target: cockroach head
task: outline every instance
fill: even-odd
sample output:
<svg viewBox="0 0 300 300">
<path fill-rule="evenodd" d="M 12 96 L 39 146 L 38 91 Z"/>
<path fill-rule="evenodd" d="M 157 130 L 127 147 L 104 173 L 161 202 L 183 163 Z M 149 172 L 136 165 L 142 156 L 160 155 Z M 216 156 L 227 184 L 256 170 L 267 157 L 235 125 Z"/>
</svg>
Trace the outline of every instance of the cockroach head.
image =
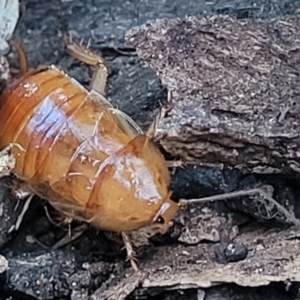
<svg viewBox="0 0 300 300">
<path fill-rule="evenodd" d="M 170 227 L 173 223 L 172 221 L 176 214 L 179 208 L 179 205 L 170 199 L 170 197 L 171 193 L 169 193 L 168 197 L 165 202 L 164 201 L 160 208 L 157 212 L 155 216 L 151 225 L 150 226 L 152 230 L 156 233 L 165 234 Z"/>
</svg>

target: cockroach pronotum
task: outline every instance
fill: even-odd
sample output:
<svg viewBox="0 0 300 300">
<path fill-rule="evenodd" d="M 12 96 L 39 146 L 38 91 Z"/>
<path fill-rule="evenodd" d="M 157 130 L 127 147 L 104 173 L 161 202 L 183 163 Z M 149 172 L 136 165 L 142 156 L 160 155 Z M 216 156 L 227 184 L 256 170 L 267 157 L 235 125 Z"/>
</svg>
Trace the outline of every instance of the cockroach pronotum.
<svg viewBox="0 0 300 300">
<path fill-rule="evenodd" d="M 85 48 L 69 41 L 65 49 L 76 58 L 96 68 L 89 91 L 55 66 L 42 67 L 26 72 L 26 62 L 22 53 L 18 50 L 23 74 L 9 83 L 0 96 L 0 150 L 13 145 L 10 151 L 15 158 L 15 165 L 11 173 L 28 186 L 29 191 L 47 200 L 53 207 L 68 217 L 86 222 L 102 230 L 122 233 L 124 241 L 128 242 L 125 233 L 149 226 L 156 232 L 165 233 L 178 209 L 179 205 L 171 200 L 169 189 L 170 178 L 166 161 L 149 134 L 145 134 L 134 121 L 124 113 L 114 108 L 103 95 L 107 76 L 107 68 L 104 59 Z"/>
</svg>

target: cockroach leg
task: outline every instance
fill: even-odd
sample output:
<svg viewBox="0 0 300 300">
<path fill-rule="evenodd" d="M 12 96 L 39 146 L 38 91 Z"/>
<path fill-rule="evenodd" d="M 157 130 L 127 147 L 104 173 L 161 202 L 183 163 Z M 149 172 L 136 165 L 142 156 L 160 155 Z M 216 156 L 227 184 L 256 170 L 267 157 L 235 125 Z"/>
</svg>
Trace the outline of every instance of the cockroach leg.
<svg viewBox="0 0 300 300">
<path fill-rule="evenodd" d="M 35 236 L 31 235 L 27 235 L 26 238 L 26 242 L 30 244 L 34 244 L 35 243 L 41 247 L 42 248 L 47 250 L 51 250 L 51 247 L 48 246 L 39 241 Z"/>
<path fill-rule="evenodd" d="M 126 248 L 127 256 L 127 257 L 126 261 L 130 261 L 132 267 L 135 272 L 139 273 L 140 271 L 136 263 L 137 259 L 136 260 L 136 255 L 133 249 L 133 247 L 129 237 L 125 232 L 122 232 L 122 236 L 125 248 Z"/>
<path fill-rule="evenodd" d="M 32 199 L 34 196 L 34 194 L 31 194 L 25 201 L 25 203 L 22 209 L 22 210 L 19 215 L 16 222 L 8 231 L 8 233 L 13 232 L 11 231 L 17 230 L 19 229 L 25 214 L 26 213 L 28 209 Z M 19 201 L 16 206 L 16 208 L 19 204 Z"/>
<path fill-rule="evenodd" d="M 64 246 L 80 237 L 87 227 L 86 223 L 81 226 L 78 226 L 74 232 L 76 233 L 70 238 L 68 234 L 64 237 L 58 242 L 52 246 L 48 246 L 39 241 L 36 237 L 32 235 L 28 235 L 26 238 L 29 243 L 35 243 L 42 247 L 42 248 L 50 250 L 56 250 L 59 248 Z"/>
<path fill-rule="evenodd" d="M 50 214 L 48 209 L 46 205 L 44 207 L 46 215 L 51 224 L 52 224 L 57 227 L 61 228 L 63 230 L 68 232 L 68 237 L 71 238 L 72 236 L 73 231 L 72 230 L 71 225 L 74 220 L 72 217 L 69 217 L 62 214 L 60 214 L 61 216 L 61 221 L 59 222 L 54 221 Z M 63 225 L 67 225 L 68 229 L 66 230 Z M 83 226 L 82 227 L 83 229 Z"/>
<path fill-rule="evenodd" d="M 97 92 L 104 95 L 105 91 L 106 84 L 108 72 L 106 63 L 104 59 L 99 55 L 91 51 L 88 46 L 83 46 L 81 42 L 80 44 L 75 43 L 70 35 L 65 34 L 64 39 L 65 47 L 67 52 L 72 56 L 78 60 L 90 66 L 96 67 L 95 68 L 89 89 Z"/>
<path fill-rule="evenodd" d="M 173 161 L 166 161 L 167 166 L 170 170 L 171 168 L 170 172 L 173 176 L 175 173 L 177 168 L 184 168 L 185 165 L 186 167 L 186 163 L 181 160 L 177 160 Z"/>
<path fill-rule="evenodd" d="M 147 131 L 146 135 L 152 138 L 155 137 L 158 131 L 157 127 L 159 122 L 163 119 L 168 111 L 172 108 L 171 97 L 171 91 L 168 91 L 167 97 L 167 101 L 165 105 L 161 107 L 161 108 L 158 114 L 155 118 Z"/>
<path fill-rule="evenodd" d="M 14 180 L 14 182 L 11 186 L 12 190 L 12 192 L 18 199 L 22 200 L 32 195 L 33 194 L 29 187 L 29 186 L 27 183 L 17 179 L 18 180 Z"/>
<path fill-rule="evenodd" d="M 16 143 L 10 143 L 9 145 L 0 151 L 0 157 L 5 154 L 9 153 L 10 151 L 13 147 L 17 147 L 20 151 L 26 151 L 20 144 Z"/>
<path fill-rule="evenodd" d="M 187 164 L 181 160 L 176 160 L 174 161 L 166 161 L 167 167 L 170 168 L 178 168 L 178 167 L 182 168 Z"/>
<path fill-rule="evenodd" d="M 16 49 L 18 57 L 19 65 L 19 70 L 20 75 L 21 75 L 25 74 L 28 70 L 27 56 L 24 49 L 23 49 L 21 45 L 14 41 L 10 41 L 10 44 Z"/>
<path fill-rule="evenodd" d="M 298 228 L 300 228 L 300 220 L 296 218 L 296 217 L 280 204 L 272 197 L 273 188 L 268 185 L 260 187 L 247 190 L 243 190 L 224 194 L 206 197 L 195 199 L 190 199 L 188 200 L 184 199 L 180 199 L 179 204 L 181 206 L 186 206 L 192 203 L 207 202 L 217 201 L 235 198 L 239 197 L 248 196 L 260 195 L 265 201 L 269 201 L 272 205 L 276 206 L 277 210 L 284 214 L 288 221 L 292 223 Z M 267 216 L 270 218 L 272 216 Z"/>
<path fill-rule="evenodd" d="M 81 225 L 72 230 L 72 234 L 71 237 L 69 231 L 61 240 L 51 247 L 52 250 L 55 250 L 75 240 L 81 236 L 84 233 L 88 226 L 85 223 Z"/>
<path fill-rule="evenodd" d="M 92 79 L 90 83 L 89 89 L 92 90 L 96 91 L 101 94 L 103 95 L 105 94 L 105 90 L 107 77 L 107 68 L 105 64 L 100 62 L 98 63 L 100 64 L 96 65 L 96 69 L 93 74 Z"/>
<path fill-rule="evenodd" d="M 28 186 L 29 185 L 18 180 L 16 183 L 17 187 L 15 190 L 13 185 L 11 186 L 12 190 L 12 194 L 16 196 L 18 200 L 15 207 L 14 206 L 14 211 L 18 211 L 17 210 L 22 200 L 23 205 L 22 210 L 19 214 L 15 224 L 8 230 L 8 232 L 12 232 L 13 230 L 17 230 L 19 229 L 23 219 L 28 209 L 32 199 L 35 195 L 29 190 Z"/>
<path fill-rule="evenodd" d="M 46 205 L 44 205 L 45 215 L 46 213 L 47 219 L 48 219 L 50 223 L 59 228 L 61 228 L 61 229 L 69 232 L 70 231 L 69 227 L 70 228 L 70 224 L 68 223 L 69 226 L 68 225 L 68 230 L 65 230 L 61 225 L 61 223 L 59 223 L 53 220 L 53 218 L 52 218 Z M 71 236 L 70 233 L 69 235 Z"/>
<path fill-rule="evenodd" d="M 15 229 L 17 230 L 19 228 L 22 221 L 26 212 L 28 209 L 32 199 L 34 196 L 34 194 L 31 194 L 25 201 L 25 203 L 21 212 L 18 217 L 17 221 L 15 225 Z"/>
<path fill-rule="evenodd" d="M 159 112 L 155 118 L 147 131 L 146 135 L 152 138 L 156 135 L 158 131 L 157 127 L 159 122 L 164 118 L 166 114 L 166 113 L 172 108 L 167 105 L 163 106 L 162 106 Z"/>
</svg>

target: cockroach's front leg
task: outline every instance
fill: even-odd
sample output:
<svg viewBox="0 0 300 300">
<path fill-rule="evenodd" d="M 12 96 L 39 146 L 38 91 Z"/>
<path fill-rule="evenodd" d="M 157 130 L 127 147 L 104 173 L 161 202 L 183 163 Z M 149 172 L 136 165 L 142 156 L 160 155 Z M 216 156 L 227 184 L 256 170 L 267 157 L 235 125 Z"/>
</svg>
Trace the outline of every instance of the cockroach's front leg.
<svg viewBox="0 0 300 300">
<path fill-rule="evenodd" d="M 72 56 L 78 60 L 90 66 L 95 67 L 95 70 L 93 74 L 93 77 L 90 84 L 90 90 L 95 91 L 103 95 L 104 95 L 107 79 L 107 74 L 108 72 L 106 63 L 104 59 L 99 55 L 93 52 L 89 48 L 89 42 L 86 47 L 81 44 L 75 43 L 72 39 L 70 35 L 65 34 L 64 39 L 65 47 L 67 52 Z"/>
<path fill-rule="evenodd" d="M 165 116 L 168 111 L 172 108 L 171 101 L 171 93 L 172 92 L 168 91 L 167 102 L 164 106 L 162 106 L 158 114 L 153 121 L 146 133 L 149 137 L 153 138 L 156 136 L 157 132 L 157 128 L 158 124 Z"/>
<path fill-rule="evenodd" d="M 126 249 L 127 255 L 127 260 L 129 260 L 134 271 L 136 272 L 140 272 L 140 271 L 135 261 L 136 261 L 135 252 L 134 252 L 132 244 L 128 235 L 124 232 L 122 232 L 122 236 L 124 244 Z"/>
</svg>

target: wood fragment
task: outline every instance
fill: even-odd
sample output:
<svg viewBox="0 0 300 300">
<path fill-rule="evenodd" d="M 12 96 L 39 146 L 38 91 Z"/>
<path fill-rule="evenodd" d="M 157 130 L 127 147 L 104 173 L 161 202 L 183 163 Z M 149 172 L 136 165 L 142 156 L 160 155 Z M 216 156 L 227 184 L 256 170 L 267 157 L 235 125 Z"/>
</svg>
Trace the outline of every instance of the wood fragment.
<svg viewBox="0 0 300 300">
<path fill-rule="evenodd" d="M 127 32 L 127 40 L 135 47 L 141 60 L 158 74 L 163 84 L 171 94 L 172 108 L 164 119 L 160 121 L 157 127 L 158 134 L 157 138 L 165 149 L 174 156 L 181 158 L 185 161 L 196 161 L 203 164 L 225 164 L 231 166 L 248 168 L 257 173 L 300 172 L 300 152 L 299 121 L 300 115 L 299 88 L 300 46 L 300 16 L 287 16 L 269 20 L 241 20 L 228 16 L 212 16 L 210 17 L 189 17 L 185 19 L 158 20 L 151 24 L 134 28 Z"/>
</svg>

